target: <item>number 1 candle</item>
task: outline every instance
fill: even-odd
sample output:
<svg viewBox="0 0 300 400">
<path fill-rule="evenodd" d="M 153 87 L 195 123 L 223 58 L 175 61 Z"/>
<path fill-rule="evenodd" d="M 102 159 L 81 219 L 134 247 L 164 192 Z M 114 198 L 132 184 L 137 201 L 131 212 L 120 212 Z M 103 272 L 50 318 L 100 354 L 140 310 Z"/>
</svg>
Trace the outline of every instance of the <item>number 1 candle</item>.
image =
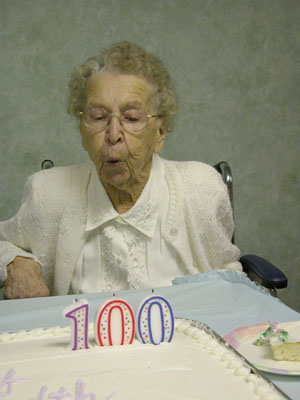
<svg viewBox="0 0 300 400">
<path fill-rule="evenodd" d="M 137 316 L 137 337 L 144 343 L 157 345 L 164 341 L 169 342 L 172 340 L 174 329 L 174 317 L 171 305 L 164 297 L 157 295 L 152 295 L 154 296 L 147 297 L 142 301 L 138 309 Z"/>
<path fill-rule="evenodd" d="M 89 303 L 83 299 L 70 305 L 63 310 L 63 315 L 67 318 L 72 318 L 71 337 L 71 350 L 76 350 L 87 349 L 89 348 L 88 343 L 88 325 Z"/>
</svg>

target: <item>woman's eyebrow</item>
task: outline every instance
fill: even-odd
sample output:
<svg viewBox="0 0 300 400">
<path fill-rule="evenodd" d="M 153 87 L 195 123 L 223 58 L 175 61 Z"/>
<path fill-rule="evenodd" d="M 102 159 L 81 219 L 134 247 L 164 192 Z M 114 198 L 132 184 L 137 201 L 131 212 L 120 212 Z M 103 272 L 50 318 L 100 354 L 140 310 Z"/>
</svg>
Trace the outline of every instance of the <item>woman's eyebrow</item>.
<svg viewBox="0 0 300 400">
<path fill-rule="evenodd" d="M 90 103 L 87 107 L 89 109 L 105 109 L 107 108 L 103 105 L 99 103 L 93 102 L 94 103 Z"/>
<path fill-rule="evenodd" d="M 139 101 L 129 101 L 122 104 L 119 107 L 121 111 L 122 111 L 130 109 L 142 109 L 144 105 L 144 103 Z M 100 103 L 93 102 L 88 105 L 88 109 L 103 109 L 109 111 L 110 111 L 109 108 L 104 105 Z"/>
<path fill-rule="evenodd" d="M 131 108 L 135 109 L 136 108 L 141 109 L 143 105 L 143 103 L 139 101 L 131 101 L 127 102 L 122 105 L 121 104 L 120 110 L 124 110 L 133 109 Z"/>
</svg>

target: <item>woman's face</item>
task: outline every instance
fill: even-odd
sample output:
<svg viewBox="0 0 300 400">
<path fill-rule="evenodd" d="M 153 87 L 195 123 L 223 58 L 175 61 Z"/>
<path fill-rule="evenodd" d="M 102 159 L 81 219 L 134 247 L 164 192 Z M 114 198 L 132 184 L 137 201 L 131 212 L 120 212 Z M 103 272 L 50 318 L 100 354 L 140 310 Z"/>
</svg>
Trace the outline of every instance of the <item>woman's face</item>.
<svg viewBox="0 0 300 400">
<path fill-rule="evenodd" d="M 109 184 L 124 190 L 129 186 L 134 185 L 138 182 L 147 181 L 149 175 L 153 153 L 158 153 L 162 149 L 165 136 L 165 127 L 162 118 L 150 118 L 148 124 L 142 131 L 133 134 L 126 131 L 120 124 L 118 118 L 113 117 L 105 129 L 94 134 L 90 134 L 90 128 L 82 121 L 80 127 L 83 147 L 88 153 L 97 170 L 100 180 L 104 183 Z M 136 109 L 145 111 L 146 114 L 157 115 L 158 111 L 153 102 L 153 87 L 145 80 L 132 75 L 113 73 L 99 73 L 88 80 L 85 92 L 86 97 L 85 110 L 102 110 L 119 115 L 128 110 Z"/>
</svg>

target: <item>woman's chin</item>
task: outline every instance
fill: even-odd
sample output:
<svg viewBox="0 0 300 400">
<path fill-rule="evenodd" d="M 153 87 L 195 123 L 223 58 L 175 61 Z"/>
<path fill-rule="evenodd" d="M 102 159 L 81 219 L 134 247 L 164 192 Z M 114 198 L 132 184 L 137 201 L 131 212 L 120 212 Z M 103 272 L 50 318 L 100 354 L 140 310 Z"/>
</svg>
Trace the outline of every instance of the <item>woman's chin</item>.
<svg viewBox="0 0 300 400">
<path fill-rule="evenodd" d="M 106 167 L 101 170 L 99 175 L 100 177 L 101 182 L 107 184 L 118 187 L 121 187 L 127 183 L 130 177 L 128 172 L 124 167 L 120 166 L 109 166 L 108 168 Z"/>
</svg>

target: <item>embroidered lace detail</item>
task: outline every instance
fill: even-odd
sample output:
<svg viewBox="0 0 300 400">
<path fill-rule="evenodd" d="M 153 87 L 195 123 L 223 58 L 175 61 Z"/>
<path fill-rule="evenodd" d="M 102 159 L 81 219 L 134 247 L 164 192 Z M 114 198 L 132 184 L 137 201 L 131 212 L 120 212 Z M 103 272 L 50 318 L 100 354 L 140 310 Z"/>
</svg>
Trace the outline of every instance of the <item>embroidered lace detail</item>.
<svg viewBox="0 0 300 400">
<path fill-rule="evenodd" d="M 127 280 L 130 288 L 136 289 L 141 288 L 145 288 L 149 287 L 149 282 L 148 271 L 146 265 L 146 237 L 141 233 L 137 231 L 131 231 L 127 230 L 124 234 L 124 239 L 127 244 L 128 248 L 128 261 L 126 267 L 128 274 Z"/>
<path fill-rule="evenodd" d="M 146 236 L 127 224 L 124 220 L 120 221 L 118 217 L 113 221 L 111 221 L 109 225 L 104 227 L 100 237 L 100 242 L 102 258 L 103 274 L 103 290 L 106 291 L 144 288 L 149 287 L 148 271 L 146 265 Z"/>
<path fill-rule="evenodd" d="M 102 259 L 103 271 L 103 291 L 119 290 L 123 289 L 121 284 L 125 274 L 124 268 L 122 271 L 122 258 L 126 257 L 127 249 L 124 243 L 120 240 L 118 240 L 119 233 L 117 232 L 114 225 L 109 225 L 104 228 L 102 233 L 100 236 L 100 243 Z"/>
<path fill-rule="evenodd" d="M 107 239 L 112 239 L 114 236 L 116 230 L 114 226 L 108 226 L 103 230 L 104 232 L 105 237 L 109 238 Z"/>
<path fill-rule="evenodd" d="M 155 217 L 159 212 L 159 202 L 160 186 L 158 187 L 152 186 L 151 199 L 145 204 L 137 204 L 137 207 L 134 208 L 134 211 L 124 218 L 126 222 L 127 221 L 132 225 L 136 227 L 145 233 L 150 234 L 155 231 L 155 226 L 157 222 L 157 218 Z"/>
</svg>

